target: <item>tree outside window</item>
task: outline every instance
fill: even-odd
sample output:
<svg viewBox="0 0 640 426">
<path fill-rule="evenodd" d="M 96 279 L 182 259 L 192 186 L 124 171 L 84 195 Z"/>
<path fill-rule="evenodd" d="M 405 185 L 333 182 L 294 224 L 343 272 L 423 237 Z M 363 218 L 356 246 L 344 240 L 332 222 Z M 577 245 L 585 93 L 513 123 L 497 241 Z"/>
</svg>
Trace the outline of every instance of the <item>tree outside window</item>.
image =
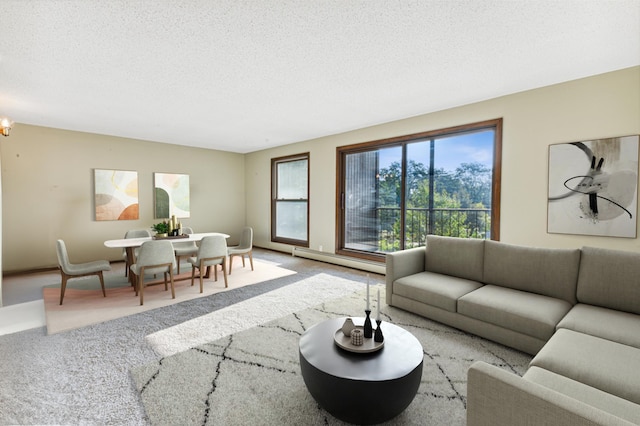
<svg viewBox="0 0 640 426">
<path fill-rule="evenodd" d="M 488 122 L 346 147 L 338 148 L 339 216 L 338 252 L 345 254 L 381 260 L 385 253 L 424 245 L 428 234 L 468 238 L 499 239 L 499 195 L 501 119 Z"/>
</svg>

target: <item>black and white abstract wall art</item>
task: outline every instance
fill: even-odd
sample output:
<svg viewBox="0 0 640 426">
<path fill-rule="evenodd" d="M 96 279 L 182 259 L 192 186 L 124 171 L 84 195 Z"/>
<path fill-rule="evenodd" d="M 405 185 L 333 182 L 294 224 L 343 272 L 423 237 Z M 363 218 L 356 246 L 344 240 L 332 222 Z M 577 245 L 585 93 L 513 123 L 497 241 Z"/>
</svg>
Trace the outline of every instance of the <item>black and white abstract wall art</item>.
<svg viewBox="0 0 640 426">
<path fill-rule="evenodd" d="M 636 238 L 637 212 L 638 162 L 640 135 L 627 136 L 549 145 L 548 212 L 548 233 L 555 233 Z"/>
</svg>

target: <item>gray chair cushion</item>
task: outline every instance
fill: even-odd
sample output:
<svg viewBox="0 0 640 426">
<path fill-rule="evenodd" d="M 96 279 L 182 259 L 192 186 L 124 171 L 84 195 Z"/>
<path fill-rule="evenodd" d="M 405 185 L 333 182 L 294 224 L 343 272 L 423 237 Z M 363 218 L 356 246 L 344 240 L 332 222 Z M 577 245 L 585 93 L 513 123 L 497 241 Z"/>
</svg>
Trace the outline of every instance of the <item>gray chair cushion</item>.
<svg viewBox="0 0 640 426">
<path fill-rule="evenodd" d="M 401 278 L 395 281 L 394 286 L 394 293 L 401 296 L 440 308 L 455 313 L 457 310 L 457 300 L 462 296 L 482 286 L 482 284 L 474 281 L 431 272 L 420 273 Z"/>
<path fill-rule="evenodd" d="M 137 275 L 140 275 L 141 268 L 145 267 L 145 274 L 155 274 L 169 272 L 175 270 L 176 266 L 176 262 L 172 243 L 167 240 L 152 240 L 143 243 L 140 248 L 140 252 L 135 264 L 131 265 L 130 269 Z M 162 265 L 169 264 L 169 266 L 163 266 L 155 267 L 155 265 Z"/>
<path fill-rule="evenodd" d="M 59 265 L 63 272 L 68 275 L 77 275 L 75 276 L 97 273 L 101 271 L 107 271 L 111 270 L 109 261 L 105 260 L 99 260 L 81 263 L 71 263 L 67 252 L 66 245 L 63 240 L 57 240 L 56 245 L 57 254 Z"/>
<path fill-rule="evenodd" d="M 640 404 L 640 357 L 637 348 L 566 329 L 559 329 L 529 364 L 553 372 L 619 397 Z"/>
<path fill-rule="evenodd" d="M 202 239 L 196 257 L 191 257 L 187 261 L 196 267 L 200 267 L 202 261 L 204 261 L 202 266 L 211 266 L 221 264 L 225 261 L 227 254 L 226 238 L 221 235 L 217 235 L 213 236 L 207 236 Z"/>
<path fill-rule="evenodd" d="M 560 322 L 556 328 L 564 328 L 632 346 L 640 349 L 640 316 L 635 314 L 613 310 L 596 306 L 583 304 L 577 304 L 570 311 Z"/>
<path fill-rule="evenodd" d="M 463 315 L 544 340 L 548 340 L 554 334 L 556 325 L 571 308 L 571 304 L 563 300 L 507 288 L 491 285 L 486 285 L 461 297 L 458 301 L 458 312 Z"/>
<path fill-rule="evenodd" d="M 250 227 L 244 227 L 242 231 L 240 241 L 238 245 L 234 246 L 229 246 L 227 249 L 229 255 L 238 255 L 248 253 L 252 251 L 253 241 L 253 229 Z"/>
<path fill-rule="evenodd" d="M 527 247 L 491 241 L 486 241 L 485 245 L 484 266 L 484 283 L 521 290 L 564 300 L 572 304 L 576 304 L 576 290 L 580 260 L 580 249 L 554 249 Z"/>
<path fill-rule="evenodd" d="M 425 262 L 425 271 L 434 272 L 467 279 L 477 281 L 483 281 L 483 276 L 484 240 L 447 237 L 428 235 L 426 243 Z"/>
<path fill-rule="evenodd" d="M 197 254 L 198 247 L 195 241 L 187 241 L 173 240 L 172 242 L 176 257 L 177 256 L 192 256 Z M 190 227 L 182 227 L 182 234 L 193 234 L 193 229 Z"/>
<path fill-rule="evenodd" d="M 640 253 L 589 247 L 583 247 L 577 291 L 577 298 L 579 302 L 632 313 L 640 314 Z"/>
</svg>

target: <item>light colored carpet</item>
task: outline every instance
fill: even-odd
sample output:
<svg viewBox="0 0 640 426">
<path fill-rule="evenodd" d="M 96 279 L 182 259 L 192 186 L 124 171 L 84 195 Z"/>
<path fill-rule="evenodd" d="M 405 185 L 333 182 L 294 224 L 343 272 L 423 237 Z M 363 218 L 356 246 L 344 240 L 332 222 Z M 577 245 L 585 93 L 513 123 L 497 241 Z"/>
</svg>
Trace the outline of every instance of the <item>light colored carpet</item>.
<svg viewBox="0 0 640 426">
<path fill-rule="evenodd" d="M 352 279 L 354 285 L 364 288 L 367 274 L 361 271 L 297 257 L 274 251 L 254 248 L 254 258 L 266 261 L 297 273 L 278 278 L 152 310 L 48 336 L 44 327 L 0 336 L 0 425 L 107 425 L 146 426 L 150 424 L 130 374 L 130 369 L 157 361 L 159 356 L 146 342 L 145 337 L 156 332 L 250 299 L 259 299 L 269 292 L 291 285 L 319 274 L 329 274 L 334 278 Z M 54 271 L 47 280 L 32 279 L 32 275 L 22 276 L 15 280 L 15 286 L 39 286 L 37 294 L 42 296 L 42 287 L 60 282 L 60 274 Z M 124 277 L 123 266 L 115 262 L 110 275 Z M 262 310 L 268 314 L 269 306 L 263 303 Z M 376 274 L 376 281 L 383 281 L 384 277 Z M 234 263 L 233 276 L 239 263 Z"/>
<path fill-rule="evenodd" d="M 147 415 L 152 424 L 245 425 L 292 425 L 309 424 L 340 425 L 344 424 L 318 406 L 308 392 L 300 373 L 298 358 L 298 342 L 302 333 L 313 325 L 326 319 L 349 316 L 362 316 L 364 307 L 364 291 L 359 291 L 216 340 L 131 370 L 135 385 L 138 390 Z M 469 366 L 479 359 L 517 374 L 524 373 L 531 356 L 456 330 L 401 310 L 384 305 L 381 310 L 383 321 L 399 325 L 414 334 L 422 344 L 425 354 L 422 380 L 416 397 L 406 411 L 386 424 L 401 425 L 464 425 L 466 413 L 466 374 Z"/>
<path fill-rule="evenodd" d="M 254 272 L 248 265 L 244 269 L 237 260 L 231 275 L 228 276 L 228 288 L 225 288 L 222 272 L 218 270 L 218 281 L 214 281 L 213 272 L 211 277 L 205 280 L 203 293 L 199 293 L 199 281 L 197 277 L 192 287 L 189 273 L 180 275 L 189 279 L 176 280 L 174 284 L 176 297 L 172 300 L 170 291 L 165 291 L 163 284 L 144 287 L 144 305 L 140 305 L 139 299 L 123 275 L 106 277 L 107 296 L 103 297 L 97 277 L 89 277 L 70 281 L 67 286 L 63 305 L 59 305 L 60 285 L 45 287 L 43 293 L 47 330 L 49 335 L 107 321 L 182 302 L 294 274 L 294 272 L 267 261 L 254 259 Z M 189 267 L 183 270 L 190 271 Z"/>
<path fill-rule="evenodd" d="M 336 298 L 361 290 L 366 285 L 326 274 L 321 273 L 314 276 L 263 295 L 259 298 L 253 298 L 161 331 L 147 336 L 146 340 L 157 353 L 162 356 L 167 356 L 210 342 L 226 335 L 247 329 L 263 323 L 315 305 L 320 301 Z"/>
</svg>

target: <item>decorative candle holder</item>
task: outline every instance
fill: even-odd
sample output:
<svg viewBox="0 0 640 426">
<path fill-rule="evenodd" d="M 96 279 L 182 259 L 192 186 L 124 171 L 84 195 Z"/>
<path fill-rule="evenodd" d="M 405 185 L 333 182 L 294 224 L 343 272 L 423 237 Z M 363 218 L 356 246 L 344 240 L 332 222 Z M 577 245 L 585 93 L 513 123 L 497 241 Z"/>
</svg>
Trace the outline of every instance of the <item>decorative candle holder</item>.
<svg viewBox="0 0 640 426">
<path fill-rule="evenodd" d="M 375 331 L 374 337 L 374 341 L 377 342 L 382 342 L 384 341 L 384 337 L 381 328 L 381 320 L 376 320 L 377 327 Z"/>
<path fill-rule="evenodd" d="M 362 331 L 359 329 L 355 329 L 351 331 L 351 343 L 355 346 L 359 346 L 363 345 L 363 340 Z"/>
<path fill-rule="evenodd" d="M 367 338 L 371 338 L 373 334 L 372 324 L 371 321 L 370 316 L 371 310 L 367 309 L 366 311 L 365 309 L 366 316 L 364 324 L 364 337 Z"/>
</svg>

